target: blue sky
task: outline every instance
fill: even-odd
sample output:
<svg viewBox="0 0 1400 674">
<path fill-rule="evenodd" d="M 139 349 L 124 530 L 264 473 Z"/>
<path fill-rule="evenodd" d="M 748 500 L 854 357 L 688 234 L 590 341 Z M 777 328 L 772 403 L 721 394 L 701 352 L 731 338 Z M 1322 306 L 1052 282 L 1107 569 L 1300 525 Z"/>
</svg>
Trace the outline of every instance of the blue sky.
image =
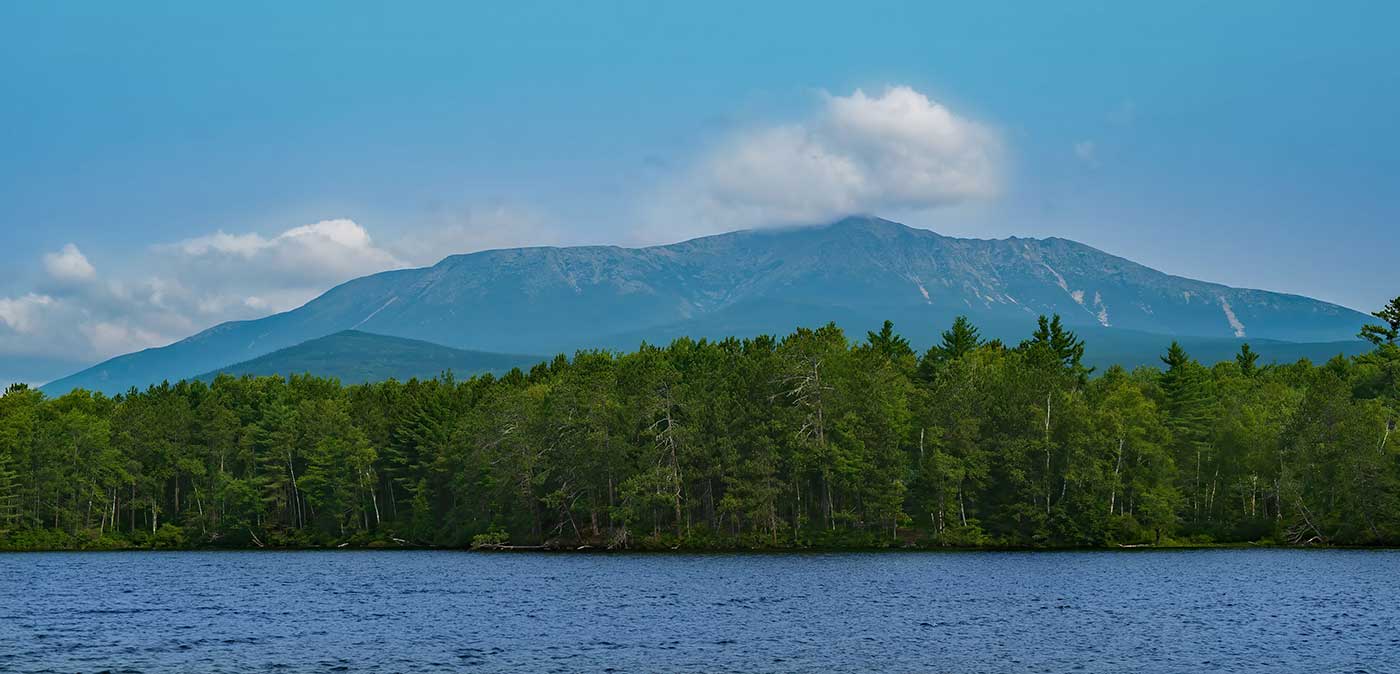
<svg viewBox="0 0 1400 674">
<path fill-rule="evenodd" d="M 1392 32 L 1400 13 L 1396 3 L 1181 2 L 1119 7 L 1128 3 L 590 3 L 241 3 L 222 10 L 207 3 L 34 3 L 0 5 L 0 298 L 0 357 L 88 361 L 178 338 L 214 323 L 287 308 L 348 277 L 391 266 L 427 264 L 446 254 L 506 245 L 663 242 L 741 226 L 765 226 L 858 209 L 960 237 L 1064 236 L 1182 276 L 1313 296 L 1369 311 L 1400 292 L 1395 236 L 1400 227 L 1400 50 Z M 911 170 L 929 180 L 905 185 Z"/>
</svg>

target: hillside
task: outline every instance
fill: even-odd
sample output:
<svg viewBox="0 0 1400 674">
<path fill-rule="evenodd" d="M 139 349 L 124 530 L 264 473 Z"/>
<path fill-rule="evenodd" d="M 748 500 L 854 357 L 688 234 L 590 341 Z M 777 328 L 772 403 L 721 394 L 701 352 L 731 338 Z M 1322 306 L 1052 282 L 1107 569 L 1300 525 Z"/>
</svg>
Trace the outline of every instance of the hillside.
<svg viewBox="0 0 1400 674">
<path fill-rule="evenodd" d="M 518 366 L 526 369 L 544 359 L 535 356 L 466 351 L 416 340 L 372 334 L 358 331 L 343 331 L 335 334 L 276 351 L 257 358 L 221 368 L 197 377 L 208 382 L 221 373 L 239 376 L 287 375 L 308 373 L 324 377 L 333 377 L 348 385 L 393 379 L 404 381 L 414 378 L 425 379 L 450 371 L 461 377 L 490 372 L 498 375 Z"/>
<path fill-rule="evenodd" d="M 118 357 L 45 387 L 50 393 L 78 386 L 107 391 L 196 375 L 350 328 L 488 352 L 556 353 L 591 347 L 632 348 L 641 340 L 664 341 L 681 334 L 697 337 L 785 333 L 795 326 L 837 321 L 855 335 L 891 318 L 915 344 L 928 344 L 957 314 L 967 314 L 991 336 L 1017 340 L 1028 332 L 1037 314 L 1058 313 L 1092 343 L 1107 341 L 1130 363 L 1151 362 L 1172 337 L 1197 337 L 1229 343 L 1242 338 L 1291 342 L 1350 342 L 1367 317 L 1351 309 L 1300 296 L 1237 288 L 1172 276 L 1075 242 L 1057 238 L 985 240 L 953 238 L 875 218 L 857 217 L 817 227 L 727 233 L 669 245 L 635 249 L 607 246 L 518 248 L 452 256 L 431 267 L 387 272 L 348 281 L 297 309 L 257 320 L 222 324 L 169 346 Z"/>
</svg>

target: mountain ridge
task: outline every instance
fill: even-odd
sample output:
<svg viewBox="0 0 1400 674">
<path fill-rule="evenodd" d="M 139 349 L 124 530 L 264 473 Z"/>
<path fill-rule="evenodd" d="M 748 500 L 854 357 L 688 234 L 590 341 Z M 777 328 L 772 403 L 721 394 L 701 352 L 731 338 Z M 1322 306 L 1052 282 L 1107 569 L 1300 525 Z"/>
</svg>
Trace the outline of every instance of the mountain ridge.
<svg viewBox="0 0 1400 674">
<path fill-rule="evenodd" d="M 233 376 L 283 376 L 307 374 L 338 379 L 343 384 L 350 385 L 396 379 L 400 381 L 431 378 L 448 371 L 465 376 L 487 373 L 502 374 L 516 367 L 527 368 L 546 359 L 535 355 L 491 353 L 456 349 L 418 340 L 373 334 L 355 330 L 345 330 L 272 352 L 244 362 L 236 363 L 199 375 L 195 379 L 209 381 L 224 373 Z"/>
<path fill-rule="evenodd" d="M 448 256 L 430 267 L 384 271 L 342 283 L 297 309 L 254 320 L 224 323 L 168 346 L 120 356 L 49 385 L 53 391 L 78 386 L 103 390 L 195 375 L 346 329 L 421 340 L 454 348 L 496 352 L 557 353 L 592 347 L 634 347 L 623 340 L 666 332 L 668 326 L 694 325 L 695 337 L 719 337 L 721 324 L 743 324 L 743 332 L 787 332 L 797 324 L 822 324 L 841 314 L 843 326 L 855 332 L 888 317 L 918 341 L 928 341 L 957 314 L 968 314 L 992 336 L 1023 334 L 1037 315 L 1057 313 L 1086 335 L 1121 330 L 1174 337 L 1257 338 L 1296 342 L 1339 342 L 1351 340 L 1367 317 L 1346 307 L 1301 296 L 1228 286 L 1171 275 L 1066 238 L 961 239 L 865 215 L 818 226 L 732 232 L 643 248 L 604 246 L 506 248 Z"/>
</svg>

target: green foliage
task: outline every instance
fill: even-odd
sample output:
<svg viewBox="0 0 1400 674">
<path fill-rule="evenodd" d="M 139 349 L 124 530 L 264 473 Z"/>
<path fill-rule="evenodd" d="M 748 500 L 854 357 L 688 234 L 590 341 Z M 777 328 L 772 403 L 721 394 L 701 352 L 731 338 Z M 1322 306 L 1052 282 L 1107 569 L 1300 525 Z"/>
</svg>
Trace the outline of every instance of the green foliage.
<svg viewBox="0 0 1400 674">
<path fill-rule="evenodd" d="M 187 543 L 184 533 L 180 527 L 168 523 L 160 526 L 159 528 L 151 538 L 151 546 L 157 549 L 177 549 L 184 548 Z"/>
<path fill-rule="evenodd" d="M 1373 324 L 1364 326 L 1358 336 L 1378 346 L 1386 345 L 1395 346 L 1400 337 L 1400 296 L 1389 302 L 1386 306 L 1372 315 L 1382 320 L 1382 324 Z"/>
<path fill-rule="evenodd" d="M 474 549 L 487 549 L 507 545 L 509 542 L 509 536 L 506 532 L 498 530 L 494 530 L 489 532 L 478 534 L 472 537 L 470 546 Z"/>
<path fill-rule="evenodd" d="M 1059 361 L 1062 366 L 1077 372 L 1082 368 L 1081 364 L 1085 351 L 1085 343 L 1072 332 L 1064 328 L 1060 316 L 1057 314 L 1048 319 L 1043 315 L 1038 318 L 1038 326 L 1031 339 L 1021 345 L 1023 350 L 1032 350 L 1041 349 Z"/>
<path fill-rule="evenodd" d="M 1259 358 L 1259 354 L 1251 349 L 1249 343 L 1244 343 L 1236 357 L 1236 362 L 1242 374 L 1246 376 L 1252 376 L 1257 370 L 1257 363 Z"/>
<path fill-rule="evenodd" d="M 925 354 L 920 364 L 920 378 L 926 381 L 931 380 L 939 366 L 963 357 L 983 344 L 978 330 L 966 316 L 957 316 L 951 328 L 941 333 L 940 342 L 931 347 Z"/>
<path fill-rule="evenodd" d="M 1084 343 L 1055 317 L 1042 318 L 1033 336 L 1015 348 L 985 342 L 963 316 L 920 358 L 889 322 L 855 344 L 835 325 L 798 330 L 783 338 L 680 340 L 623 354 L 589 350 L 504 374 L 349 386 L 314 377 L 229 377 L 159 386 L 110 398 L 81 390 L 53 399 L 19 385 L 0 395 L 0 549 L 41 549 L 425 545 L 675 548 L 1086 546 L 1262 541 L 1290 544 L 1400 544 L 1400 349 L 1381 339 L 1372 353 L 1325 363 L 1262 366 L 1247 345 L 1234 360 L 1206 368 L 1175 343 L 1165 352 L 1162 370 L 1110 368 L 1096 378 L 1082 365 Z"/>
</svg>

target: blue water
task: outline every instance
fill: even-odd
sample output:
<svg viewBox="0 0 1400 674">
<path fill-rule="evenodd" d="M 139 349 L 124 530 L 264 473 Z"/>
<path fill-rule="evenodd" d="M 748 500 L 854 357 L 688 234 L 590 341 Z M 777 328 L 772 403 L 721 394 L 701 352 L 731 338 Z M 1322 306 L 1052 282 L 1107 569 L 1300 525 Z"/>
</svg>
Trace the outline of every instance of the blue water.
<svg viewBox="0 0 1400 674">
<path fill-rule="evenodd" d="M 454 552 L 284 552 L 72 553 L 0 555 L 0 672 L 618 671 L 623 672 L 1400 672 L 1400 551 L 1258 551 L 692 555 L 481 554 Z"/>
</svg>

